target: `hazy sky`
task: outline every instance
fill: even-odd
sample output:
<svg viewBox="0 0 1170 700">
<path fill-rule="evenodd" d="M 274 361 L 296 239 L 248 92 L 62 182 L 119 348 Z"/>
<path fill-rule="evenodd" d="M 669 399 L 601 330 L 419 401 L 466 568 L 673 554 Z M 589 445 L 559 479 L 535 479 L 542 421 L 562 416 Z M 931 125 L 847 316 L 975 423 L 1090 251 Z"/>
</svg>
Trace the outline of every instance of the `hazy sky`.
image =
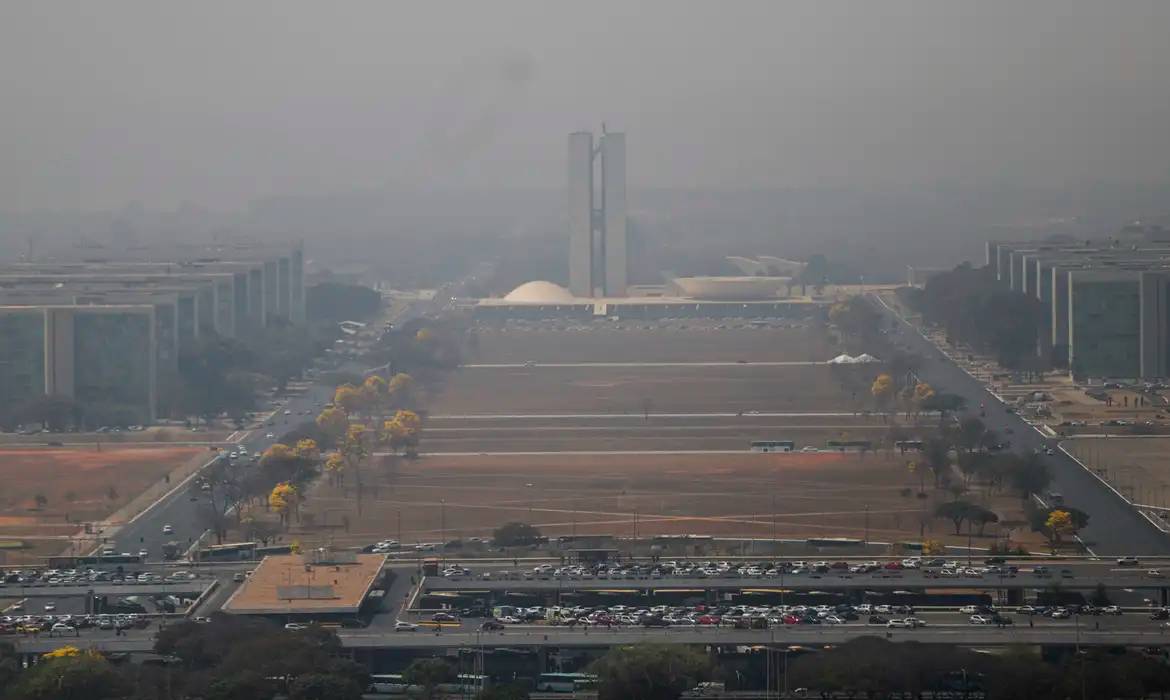
<svg viewBox="0 0 1170 700">
<path fill-rule="evenodd" d="M 979 182 L 1049 185 L 1091 179 L 1164 182 L 1170 179 L 1170 6 L 1168 0 L 927 1 L 554 1 L 470 0 L 466 2 L 182 0 L 7 0 L 0 4 L 0 209 L 119 207 L 130 201 L 166 208 L 186 199 L 215 207 L 236 207 L 257 196 L 340 192 L 419 184 L 439 187 L 550 186 L 564 182 L 564 134 L 605 121 L 627 134 L 632 185 L 736 188 L 824 185 L 869 188 Z"/>
</svg>

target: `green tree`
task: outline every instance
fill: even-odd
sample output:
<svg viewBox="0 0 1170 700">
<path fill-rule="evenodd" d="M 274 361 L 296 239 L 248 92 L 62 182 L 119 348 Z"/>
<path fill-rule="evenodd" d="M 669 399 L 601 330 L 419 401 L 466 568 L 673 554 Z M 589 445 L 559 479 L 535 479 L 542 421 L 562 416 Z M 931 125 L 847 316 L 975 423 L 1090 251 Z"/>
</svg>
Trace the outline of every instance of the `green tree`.
<svg viewBox="0 0 1170 700">
<path fill-rule="evenodd" d="M 244 671 L 227 677 L 217 677 L 212 680 L 207 687 L 206 696 L 207 700 L 269 700 L 275 696 L 275 685 L 259 674 L 251 671 Z"/>
<path fill-rule="evenodd" d="M 936 506 L 934 513 L 936 517 L 952 520 L 956 535 L 960 534 L 962 523 L 971 516 L 973 507 L 971 503 L 959 500 L 945 502 Z"/>
<path fill-rule="evenodd" d="M 1027 454 L 1018 458 L 1010 476 L 1013 488 L 1016 489 L 1022 499 L 1026 499 L 1033 495 L 1042 493 L 1051 482 L 1052 478 L 1050 469 L 1046 461 L 1037 454 Z"/>
<path fill-rule="evenodd" d="M 289 686 L 289 700 L 361 700 L 363 688 L 351 678 L 339 675 L 320 673 L 310 673 L 296 678 Z"/>
<path fill-rule="evenodd" d="M 8 689 L 7 700 L 101 700 L 125 697 L 131 690 L 115 669 L 105 658 L 96 654 L 83 653 L 72 656 L 64 656 L 56 658 L 44 658 L 37 664 L 20 674 L 15 684 Z"/>
<path fill-rule="evenodd" d="M 530 696 L 529 691 L 521 684 L 516 683 L 512 684 L 502 684 L 489 687 L 483 690 L 476 696 L 476 700 L 528 700 Z"/>
<path fill-rule="evenodd" d="M 500 546 L 521 546 L 536 543 L 542 536 L 538 528 L 526 523 L 518 522 L 508 522 L 495 529 L 493 536 L 494 543 Z"/>
<path fill-rule="evenodd" d="M 412 661 L 403 672 L 404 681 L 409 684 L 421 686 L 423 693 L 423 697 L 428 699 L 433 697 L 438 685 L 455 679 L 457 674 L 453 666 L 442 658 L 420 658 Z"/>
<path fill-rule="evenodd" d="M 627 647 L 614 648 L 590 665 L 590 669 L 599 676 L 599 700 L 673 700 L 702 680 L 710 677 L 712 669 L 709 658 L 702 651 L 682 645 L 639 644 Z"/>
</svg>

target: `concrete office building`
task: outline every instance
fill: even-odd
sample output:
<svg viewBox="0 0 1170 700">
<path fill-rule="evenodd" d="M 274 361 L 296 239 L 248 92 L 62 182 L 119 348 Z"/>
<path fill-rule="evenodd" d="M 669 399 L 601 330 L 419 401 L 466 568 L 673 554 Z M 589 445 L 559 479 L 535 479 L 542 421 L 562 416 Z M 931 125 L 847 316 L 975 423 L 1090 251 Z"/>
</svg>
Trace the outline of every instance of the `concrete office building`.
<svg viewBox="0 0 1170 700">
<path fill-rule="evenodd" d="M 575 132 L 568 137 L 568 174 L 567 179 L 569 246 L 569 291 L 576 297 L 624 297 L 628 286 L 626 163 L 625 134 L 603 132 L 595 149 L 593 135 L 589 132 Z M 595 189 L 595 165 L 600 167 L 600 187 Z"/>
<path fill-rule="evenodd" d="M 66 396 L 90 405 L 116 405 L 132 411 L 140 422 L 152 421 L 156 414 L 158 378 L 155 307 L 148 305 L 68 306 L 45 305 L 34 307 L 0 307 L 0 333 L 4 340 L 4 362 L 0 362 L 0 391 L 11 403 L 32 400 L 41 395 Z"/>
<path fill-rule="evenodd" d="M 177 381 L 180 353 L 206 336 L 242 337 L 279 319 L 304 320 L 303 255 L 300 248 L 199 246 L 131 251 L 126 259 L 116 259 L 107 251 L 100 255 L 91 250 L 69 251 L 50 262 L 0 264 L 0 393 L 12 407 L 46 394 L 66 395 L 85 403 L 114 404 L 132 409 L 143 422 L 155 418 L 174 397 L 161 395 L 160 389 Z M 168 250 L 176 256 L 171 260 L 163 257 Z"/>
<path fill-rule="evenodd" d="M 1152 380 L 1170 376 L 1170 291 L 1170 246 L 1159 228 L 1147 238 L 1142 237 L 1148 228 L 1131 230 L 1128 226 L 1121 235 L 1097 241 L 1063 242 L 988 242 L 987 263 L 1001 285 L 1040 300 L 1044 312 L 1037 353 L 1067 367 L 1075 379 L 1084 380 L 1111 378 Z"/>
</svg>

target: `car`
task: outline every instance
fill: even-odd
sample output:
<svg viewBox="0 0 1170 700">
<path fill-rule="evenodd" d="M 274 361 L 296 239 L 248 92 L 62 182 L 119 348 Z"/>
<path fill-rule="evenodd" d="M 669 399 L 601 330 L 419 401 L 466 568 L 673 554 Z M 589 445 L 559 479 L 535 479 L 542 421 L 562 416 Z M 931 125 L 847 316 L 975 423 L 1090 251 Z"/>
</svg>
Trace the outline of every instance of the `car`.
<svg viewBox="0 0 1170 700">
<path fill-rule="evenodd" d="M 299 631 L 308 629 L 308 625 L 301 623 L 297 623 L 291 622 L 284 625 L 284 629 L 290 631 Z"/>
<path fill-rule="evenodd" d="M 243 572 L 236 572 L 233 576 L 233 581 L 239 583 L 245 581 L 245 576 Z"/>
<path fill-rule="evenodd" d="M 62 632 L 75 633 L 78 631 L 73 627 L 65 623 L 57 622 L 59 623 L 54 623 L 50 629 L 50 633 L 57 633 Z"/>
<path fill-rule="evenodd" d="M 1030 605 L 1026 605 L 1018 607 L 1016 613 L 1024 615 L 1030 615 L 1028 616 L 1039 614 L 1040 610 Z"/>
<path fill-rule="evenodd" d="M 437 612 L 431 616 L 431 620 L 435 622 L 456 622 L 459 620 L 456 616 L 449 613 Z"/>
<path fill-rule="evenodd" d="M 45 612 L 51 612 L 56 610 L 55 602 L 49 601 L 45 603 L 43 607 Z"/>
<path fill-rule="evenodd" d="M 909 627 L 905 619 L 899 619 L 895 618 L 887 621 L 886 626 L 889 628 L 905 628 Z"/>
<path fill-rule="evenodd" d="M 973 615 L 980 613 L 980 607 L 973 605 L 966 605 L 959 608 L 958 611 L 960 614 Z"/>
<path fill-rule="evenodd" d="M 993 624 L 993 618 L 981 615 L 971 615 L 969 618 L 969 623 L 975 625 L 988 625 Z"/>
<path fill-rule="evenodd" d="M 170 535 L 174 534 L 174 530 L 173 526 L 169 524 L 165 524 L 162 529 L 162 533 L 166 535 Z"/>
<path fill-rule="evenodd" d="M 1116 560 L 1118 566 L 1139 566 L 1139 559 L 1134 556 L 1124 556 L 1126 557 L 1121 557 Z"/>
<path fill-rule="evenodd" d="M 1146 576 L 1153 578 L 1165 578 L 1164 574 L 1158 569 L 1150 569 L 1146 571 Z"/>
<path fill-rule="evenodd" d="M 498 631 L 504 629 L 504 624 L 494 619 L 486 619 L 480 626 L 481 631 Z"/>
<path fill-rule="evenodd" d="M 146 558 L 150 555 L 149 554 L 148 550 L 143 549 L 138 551 L 138 556 L 142 558 Z"/>
<path fill-rule="evenodd" d="M 265 437 L 267 439 L 275 439 L 275 437 L 274 433 L 270 432 L 268 432 Z"/>
<path fill-rule="evenodd" d="M 408 631 L 413 632 L 418 630 L 419 626 L 413 623 L 402 621 L 396 621 L 394 627 L 394 632 L 403 632 Z"/>
<path fill-rule="evenodd" d="M 1122 610 L 1119 606 L 1115 605 L 1110 605 L 1102 607 L 1100 613 L 1110 615 L 1122 615 Z"/>
</svg>

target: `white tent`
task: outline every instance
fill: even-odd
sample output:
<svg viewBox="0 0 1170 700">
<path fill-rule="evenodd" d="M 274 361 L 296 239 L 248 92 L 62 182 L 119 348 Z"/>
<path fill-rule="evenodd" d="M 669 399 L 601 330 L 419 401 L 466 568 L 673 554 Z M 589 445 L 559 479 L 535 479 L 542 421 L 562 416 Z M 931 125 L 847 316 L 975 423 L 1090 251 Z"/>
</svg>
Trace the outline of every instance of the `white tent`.
<svg viewBox="0 0 1170 700">
<path fill-rule="evenodd" d="M 828 361 L 828 364 L 857 364 L 857 358 L 852 357 L 846 354 L 841 354 Z"/>
<path fill-rule="evenodd" d="M 867 353 L 864 353 L 854 358 L 854 361 L 858 363 L 877 363 L 881 361 L 879 359 Z"/>
</svg>

